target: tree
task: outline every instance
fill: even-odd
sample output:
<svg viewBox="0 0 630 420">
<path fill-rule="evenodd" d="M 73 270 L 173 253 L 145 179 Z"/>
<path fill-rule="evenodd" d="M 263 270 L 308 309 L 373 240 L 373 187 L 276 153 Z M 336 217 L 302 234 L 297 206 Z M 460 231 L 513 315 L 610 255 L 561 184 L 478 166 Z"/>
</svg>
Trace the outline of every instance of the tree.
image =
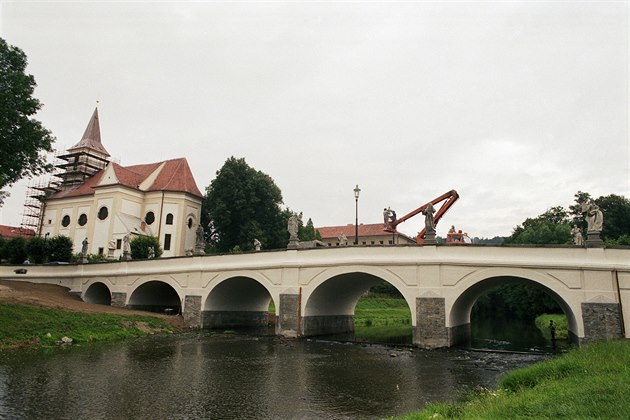
<svg viewBox="0 0 630 420">
<path fill-rule="evenodd" d="M 47 261 L 49 253 L 48 241 L 42 237 L 36 236 L 30 238 L 26 245 L 26 251 L 29 257 L 31 262 L 37 264 L 41 264 Z"/>
<path fill-rule="evenodd" d="M 131 255 L 132 259 L 147 259 L 149 255 L 149 247 L 153 247 L 156 259 L 162 255 L 162 250 L 159 243 L 159 238 L 152 236 L 138 235 L 133 238 L 130 243 Z"/>
<path fill-rule="evenodd" d="M 309 218 L 305 226 L 303 226 L 300 219 L 299 229 L 298 234 L 300 240 L 305 241 L 322 240 L 320 233 L 314 227 L 313 220 Z"/>
<path fill-rule="evenodd" d="M 8 45 L 4 39 L 0 38 L 0 189 L 10 186 L 19 179 L 42 174 L 51 170 L 53 166 L 46 162 L 46 152 L 52 152 L 53 136 L 40 122 L 32 118 L 43 105 L 32 96 L 36 85 L 33 75 L 25 74 L 27 59 L 25 53 L 17 47 Z"/>
<path fill-rule="evenodd" d="M 535 218 L 528 218 L 520 225 L 515 228 L 511 236 L 505 239 L 505 244 L 567 244 L 571 243 L 571 227 L 569 219 L 569 214 L 562 206 L 556 206 L 549 209 L 544 213 Z"/>
<path fill-rule="evenodd" d="M 53 237 L 49 240 L 49 261 L 71 262 L 73 255 L 73 244 L 71 239 L 67 237 L 62 235 L 57 236 Z"/>
<path fill-rule="evenodd" d="M 26 239 L 21 237 L 14 237 L 7 241 L 4 246 L 4 255 L 10 264 L 21 264 L 27 259 L 28 255 L 26 249 Z"/>
<path fill-rule="evenodd" d="M 206 194 L 203 201 L 201 221 L 204 226 L 212 227 L 208 240 L 218 252 L 228 252 L 238 246 L 240 250 L 247 251 L 253 249 L 253 240 L 258 239 L 266 249 L 270 249 L 286 247 L 288 237 L 285 218 L 281 209 L 282 199 L 281 191 L 270 176 L 249 166 L 243 158 L 237 159 L 231 156 L 216 174 L 216 177 L 206 189 Z"/>
<path fill-rule="evenodd" d="M 602 239 L 611 244 L 615 244 L 619 238 L 625 235 L 630 235 L 630 200 L 623 196 L 611 194 L 607 196 L 602 196 L 593 200 L 600 208 L 603 214 L 603 229 L 601 233 Z M 586 223 L 583 216 L 580 203 L 585 202 L 592 199 L 591 194 L 579 191 L 575 195 L 575 205 L 570 206 L 570 210 L 574 223 L 583 228 L 583 234 L 586 234 Z"/>
</svg>

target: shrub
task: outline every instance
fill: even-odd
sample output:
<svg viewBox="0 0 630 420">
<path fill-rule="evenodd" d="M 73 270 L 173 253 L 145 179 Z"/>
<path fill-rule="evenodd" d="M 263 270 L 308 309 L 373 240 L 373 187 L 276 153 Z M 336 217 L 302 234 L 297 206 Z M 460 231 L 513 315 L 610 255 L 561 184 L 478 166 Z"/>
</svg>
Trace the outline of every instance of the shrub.
<svg viewBox="0 0 630 420">
<path fill-rule="evenodd" d="M 130 241 L 131 255 L 132 259 L 147 259 L 149 254 L 149 247 L 153 247 L 155 254 L 155 259 L 162 255 L 162 250 L 160 246 L 159 241 L 157 237 L 140 235 L 141 236 L 136 236 Z"/>
<path fill-rule="evenodd" d="M 49 245 L 47 240 L 38 236 L 36 236 L 29 239 L 29 240 L 26 244 L 26 251 L 32 263 L 41 264 L 47 261 L 49 250 Z"/>
<path fill-rule="evenodd" d="M 54 237 L 49 240 L 49 261 L 55 261 L 70 262 L 72 258 L 73 254 L 73 244 L 71 239 L 63 235 L 59 235 Z"/>
<path fill-rule="evenodd" d="M 7 241 L 4 247 L 5 258 L 7 259 L 10 264 L 21 264 L 27 259 L 28 255 L 26 249 L 26 240 L 21 237 L 16 237 Z"/>
</svg>

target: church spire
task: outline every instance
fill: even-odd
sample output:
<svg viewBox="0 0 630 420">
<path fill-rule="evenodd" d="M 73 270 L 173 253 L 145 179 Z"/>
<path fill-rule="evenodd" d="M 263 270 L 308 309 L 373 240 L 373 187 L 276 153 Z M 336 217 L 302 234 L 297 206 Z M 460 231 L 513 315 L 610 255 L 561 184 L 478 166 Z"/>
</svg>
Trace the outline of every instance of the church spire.
<svg viewBox="0 0 630 420">
<path fill-rule="evenodd" d="M 98 113 L 98 107 L 96 107 L 92 116 L 80 141 L 68 150 L 71 151 L 82 148 L 87 148 L 99 152 L 107 157 L 110 156 L 106 149 L 102 146 Z"/>
</svg>

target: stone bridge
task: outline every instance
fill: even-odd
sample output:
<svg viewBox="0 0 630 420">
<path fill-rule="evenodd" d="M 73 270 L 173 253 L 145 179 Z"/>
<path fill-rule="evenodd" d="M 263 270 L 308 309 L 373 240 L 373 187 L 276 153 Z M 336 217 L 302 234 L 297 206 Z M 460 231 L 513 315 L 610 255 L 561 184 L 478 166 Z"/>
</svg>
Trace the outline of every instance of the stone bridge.
<svg viewBox="0 0 630 420">
<path fill-rule="evenodd" d="M 273 300 L 276 310 L 276 333 L 288 337 L 305 337 L 354 331 L 354 307 L 359 299 L 370 287 L 385 280 L 401 292 L 411 311 L 414 345 L 428 348 L 452 346 L 469 340 L 471 309 L 479 296 L 498 285 L 526 283 L 543 290 L 556 300 L 567 316 L 571 338 L 579 344 L 592 340 L 630 337 L 624 328 L 630 321 L 630 249 L 561 247 L 418 246 L 388 246 L 384 247 L 350 247 L 270 251 L 225 255 L 186 257 L 83 265 L 25 266 L 27 274 L 15 274 L 16 267 L 0 266 L 0 278 L 63 285 L 86 301 L 138 309 L 179 311 L 189 325 L 208 328 L 253 327 L 267 325 L 269 303 Z"/>
</svg>

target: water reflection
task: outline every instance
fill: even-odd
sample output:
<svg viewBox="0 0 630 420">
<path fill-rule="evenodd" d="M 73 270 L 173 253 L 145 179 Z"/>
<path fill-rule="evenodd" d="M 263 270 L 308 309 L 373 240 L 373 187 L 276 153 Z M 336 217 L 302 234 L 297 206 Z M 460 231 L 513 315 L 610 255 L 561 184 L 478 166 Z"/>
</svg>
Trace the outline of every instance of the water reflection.
<svg viewBox="0 0 630 420">
<path fill-rule="evenodd" d="M 285 340 L 274 337 L 257 337 L 237 335 L 221 335 L 204 333 L 152 338 L 112 345 L 66 349 L 62 351 L 17 353 L 0 355 L 0 418 L 304 418 L 378 418 L 407 412 L 420 408 L 428 401 L 448 400 L 465 388 L 494 386 L 501 372 L 540 360 L 542 356 L 530 355 L 482 354 L 461 350 L 426 351 L 408 348 L 400 349 L 374 345 L 333 343 L 316 340 Z"/>
<path fill-rule="evenodd" d="M 480 319 L 476 319 L 471 324 L 471 348 L 480 349 L 533 352 L 554 352 L 566 350 L 569 346 L 568 342 L 560 340 L 556 342 L 556 347 L 542 335 L 541 331 L 536 327 L 533 320 Z"/>
</svg>

